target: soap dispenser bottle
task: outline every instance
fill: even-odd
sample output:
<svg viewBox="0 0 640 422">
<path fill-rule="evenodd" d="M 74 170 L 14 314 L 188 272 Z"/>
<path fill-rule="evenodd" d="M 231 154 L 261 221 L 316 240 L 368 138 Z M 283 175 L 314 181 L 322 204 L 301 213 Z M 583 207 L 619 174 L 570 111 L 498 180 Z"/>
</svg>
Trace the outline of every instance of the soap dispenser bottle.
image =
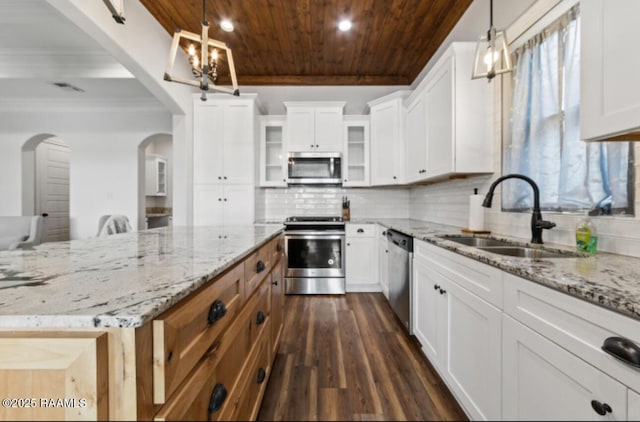
<svg viewBox="0 0 640 422">
<path fill-rule="evenodd" d="M 597 250 L 598 237 L 596 227 L 595 225 L 589 217 L 586 217 L 577 223 L 575 234 L 577 251 L 595 254 Z"/>
</svg>

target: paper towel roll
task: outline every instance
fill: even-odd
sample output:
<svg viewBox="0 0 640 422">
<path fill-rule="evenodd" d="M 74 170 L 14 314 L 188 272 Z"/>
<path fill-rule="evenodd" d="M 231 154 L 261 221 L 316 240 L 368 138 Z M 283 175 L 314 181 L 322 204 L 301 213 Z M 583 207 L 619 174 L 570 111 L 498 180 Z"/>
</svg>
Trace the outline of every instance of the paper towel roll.
<svg viewBox="0 0 640 422">
<path fill-rule="evenodd" d="M 482 207 L 482 203 L 484 198 L 482 195 L 475 194 L 469 196 L 469 220 L 468 229 L 474 231 L 484 231 L 484 207 Z"/>
</svg>

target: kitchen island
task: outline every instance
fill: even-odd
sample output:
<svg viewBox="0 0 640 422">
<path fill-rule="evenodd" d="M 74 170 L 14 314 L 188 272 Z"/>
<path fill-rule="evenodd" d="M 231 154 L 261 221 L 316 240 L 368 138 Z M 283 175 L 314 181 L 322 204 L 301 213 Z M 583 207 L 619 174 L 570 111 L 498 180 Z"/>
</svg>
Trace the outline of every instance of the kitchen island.
<svg viewBox="0 0 640 422">
<path fill-rule="evenodd" d="M 32 250 L 0 252 L 0 285 L 3 291 L 0 301 L 0 365 L 2 397 L 15 400 L 0 410 L 0 419 L 143 419 L 205 416 L 211 419 L 252 416 L 256 411 L 276 348 L 282 323 L 282 225 L 257 224 L 246 226 L 206 227 L 170 227 L 84 240 L 43 244 Z M 261 372 L 261 381 L 257 387 L 245 380 L 245 370 Z M 213 386 L 217 388 L 217 406 L 213 412 L 209 409 Z M 60 406 L 45 406 L 58 399 Z M 216 379 L 227 379 L 223 387 Z M 217 372 L 218 367 L 235 368 Z"/>
</svg>

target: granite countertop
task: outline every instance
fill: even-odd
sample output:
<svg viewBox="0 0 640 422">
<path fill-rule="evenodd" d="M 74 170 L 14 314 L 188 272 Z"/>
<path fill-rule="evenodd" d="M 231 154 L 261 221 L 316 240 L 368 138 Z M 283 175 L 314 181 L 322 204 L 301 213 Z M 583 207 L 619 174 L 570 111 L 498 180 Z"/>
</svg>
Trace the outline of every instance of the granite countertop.
<svg viewBox="0 0 640 422">
<path fill-rule="evenodd" d="M 282 231 L 283 225 L 256 224 L 256 225 L 217 227 L 167 227 L 100 238 L 41 244 L 32 250 L 0 251 L 0 328 L 36 328 L 139 327 L 164 311 L 217 275 L 229 268 Z M 217 238 L 224 232 L 226 239 Z"/>
<path fill-rule="evenodd" d="M 170 213 L 147 213 L 146 216 L 147 218 L 162 217 L 172 216 L 172 214 Z"/>
<path fill-rule="evenodd" d="M 402 219 L 370 219 L 366 220 L 350 221 L 354 223 L 378 223 L 388 228 L 394 229 L 417 238 L 501 269 L 508 272 L 634 318 L 640 319 L 640 258 L 599 252 L 595 255 L 584 258 L 569 257 L 536 259 L 505 256 L 484 251 L 441 238 L 442 235 L 462 235 L 460 227 L 437 224 L 418 220 Z M 529 244 L 526 240 L 502 236 L 490 236 L 496 238 L 508 240 L 524 246 L 537 246 Z M 544 248 L 553 250 L 574 251 L 568 247 L 545 243 Z"/>
</svg>

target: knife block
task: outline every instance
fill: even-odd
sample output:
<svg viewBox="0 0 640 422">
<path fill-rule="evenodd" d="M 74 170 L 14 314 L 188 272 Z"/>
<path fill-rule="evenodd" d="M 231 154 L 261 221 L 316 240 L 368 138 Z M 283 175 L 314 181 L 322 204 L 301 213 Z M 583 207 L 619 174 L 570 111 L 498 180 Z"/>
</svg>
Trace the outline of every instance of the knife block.
<svg viewBox="0 0 640 422">
<path fill-rule="evenodd" d="M 350 208 L 343 208 L 342 211 L 342 217 L 343 221 L 349 221 L 350 219 Z"/>
</svg>

